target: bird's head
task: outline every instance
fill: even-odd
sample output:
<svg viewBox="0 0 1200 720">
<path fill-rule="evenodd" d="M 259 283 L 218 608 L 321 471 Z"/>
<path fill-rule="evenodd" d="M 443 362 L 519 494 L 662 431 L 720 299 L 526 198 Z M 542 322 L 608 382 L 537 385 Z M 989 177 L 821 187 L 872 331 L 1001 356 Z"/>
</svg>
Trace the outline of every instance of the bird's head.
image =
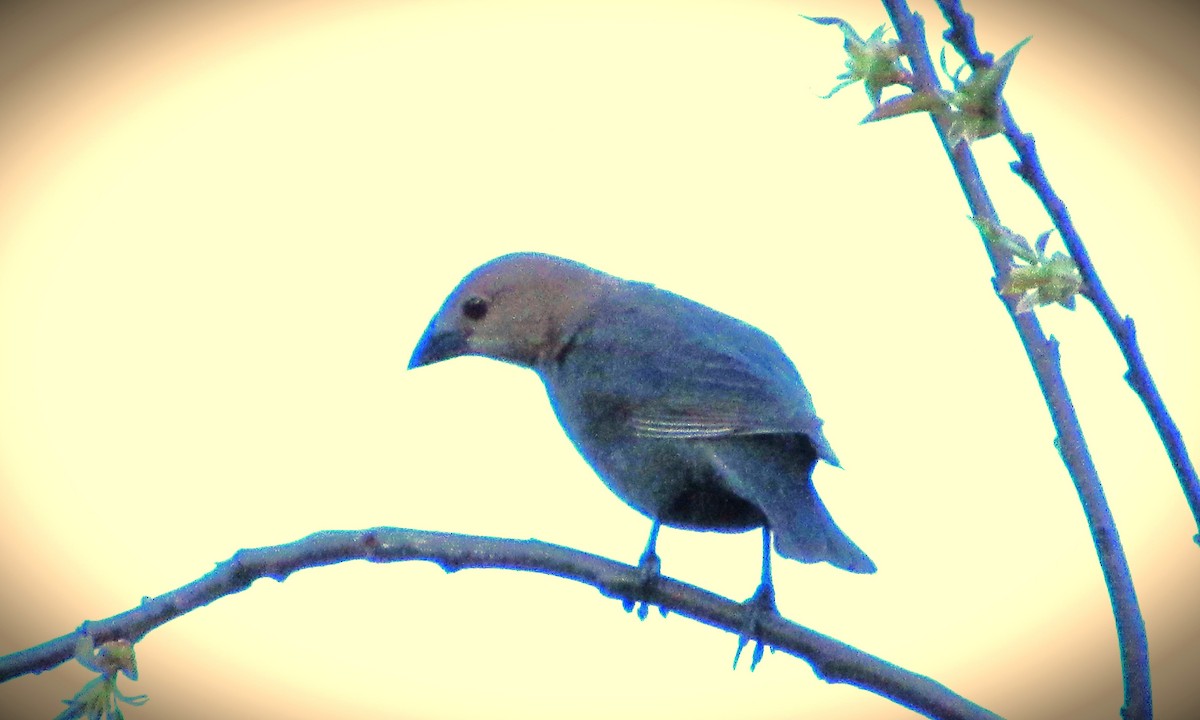
<svg viewBox="0 0 1200 720">
<path fill-rule="evenodd" d="M 452 292 L 430 322 L 415 349 L 409 364 L 410 369 L 463 355 L 478 355 L 531 367 L 558 354 L 589 309 L 618 279 L 576 262 L 553 256 L 535 253 L 516 253 L 497 258 L 479 267 L 466 276 Z"/>
</svg>

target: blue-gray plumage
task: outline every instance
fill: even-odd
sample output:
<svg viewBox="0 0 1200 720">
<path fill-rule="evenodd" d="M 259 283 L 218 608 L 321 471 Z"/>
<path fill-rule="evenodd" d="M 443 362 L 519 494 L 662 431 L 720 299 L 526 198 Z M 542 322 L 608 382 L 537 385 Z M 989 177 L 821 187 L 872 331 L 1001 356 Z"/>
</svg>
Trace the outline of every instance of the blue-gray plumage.
<svg viewBox="0 0 1200 720">
<path fill-rule="evenodd" d="M 464 354 L 482 355 L 532 368 L 542 378 L 555 411 L 567 435 L 612 491 L 655 523 L 642 562 L 657 567 L 654 545 L 659 523 L 694 530 L 738 532 L 760 527 L 774 535 L 776 550 L 783 556 L 810 563 L 824 561 L 855 573 L 875 572 L 875 565 L 837 526 L 816 493 L 811 476 L 818 459 L 837 465 L 837 458 L 824 436 L 809 394 L 793 364 L 769 335 L 732 317 L 652 285 L 624 280 L 566 259 L 534 253 L 518 253 L 497 258 L 470 273 L 450 295 L 421 338 L 409 365 L 413 368 Z M 769 556 L 764 558 L 764 588 L 769 592 Z"/>
</svg>

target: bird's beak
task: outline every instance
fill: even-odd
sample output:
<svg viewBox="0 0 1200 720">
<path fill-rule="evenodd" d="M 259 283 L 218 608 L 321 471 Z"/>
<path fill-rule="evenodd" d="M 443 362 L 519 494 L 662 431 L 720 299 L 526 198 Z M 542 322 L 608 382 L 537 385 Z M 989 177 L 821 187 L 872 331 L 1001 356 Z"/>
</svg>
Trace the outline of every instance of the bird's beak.
<svg viewBox="0 0 1200 720">
<path fill-rule="evenodd" d="M 408 369 L 413 369 L 465 354 L 468 350 L 467 337 L 465 333 L 457 330 L 440 330 L 435 327 L 435 323 L 431 323 L 417 344 L 409 363 Z"/>
</svg>

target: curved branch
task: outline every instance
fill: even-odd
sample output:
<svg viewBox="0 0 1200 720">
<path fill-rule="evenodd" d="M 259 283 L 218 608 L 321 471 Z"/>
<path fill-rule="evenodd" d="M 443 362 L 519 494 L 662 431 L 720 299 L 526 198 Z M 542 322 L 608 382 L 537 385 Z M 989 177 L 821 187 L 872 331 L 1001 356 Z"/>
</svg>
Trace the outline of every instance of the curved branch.
<svg viewBox="0 0 1200 720">
<path fill-rule="evenodd" d="M 1101 566 L 1116 624 L 1125 688 L 1125 703 L 1121 713 L 1127 720 L 1152 717 L 1151 684 L 1146 631 L 1124 551 L 1109 507 L 1062 374 L 1057 342 L 1046 338 L 1034 313 L 1017 313 L 1015 299 L 1001 296 L 1034 370 L 1056 432 L 1055 445 L 1076 488 Z M 912 67 L 915 83 L 914 91 L 934 91 L 939 85 L 926 41 L 923 19 L 909 9 L 905 0 L 882 0 Z M 997 222 L 997 212 L 987 193 L 969 145 L 951 140 L 948 119 L 932 114 L 933 122 L 974 217 Z M 985 247 L 998 279 L 1009 262 L 1006 252 L 985 240 Z M 960 41 L 981 59 L 973 39 Z M 964 38 L 970 27 L 957 30 Z"/>
<path fill-rule="evenodd" d="M 1063 202 L 1047 179 L 1032 136 L 1023 132 L 1014 119 L 1007 103 L 1001 97 L 1000 116 L 1003 133 L 1019 159 L 1012 164 L 1013 171 L 1027 183 L 1044 207 L 1079 270 L 1083 285 L 1082 293 L 1093 305 L 1113 336 L 1127 364 L 1126 381 L 1142 402 L 1162 442 L 1179 481 L 1195 522 L 1200 531 L 1200 481 L 1179 430 L 1154 382 L 1136 337 L 1133 319 L 1120 313 L 1105 289 Z M 981 52 L 976 41 L 973 17 L 964 11 L 959 0 L 936 0 L 949 28 L 943 36 L 972 67 L 983 68 L 991 65 L 992 56 Z M 1200 532 L 1192 539 L 1200 545 Z"/>
<path fill-rule="evenodd" d="M 494 568 L 529 571 L 559 576 L 596 587 L 604 596 L 648 603 L 738 635 L 746 625 L 748 611 L 742 604 L 664 576 L 645 584 L 639 568 L 569 548 L 532 540 L 519 540 L 383 527 L 359 531 L 324 531 L 288 544 L 241 550 L 200 579 L 154 598 L 147 598 L 137 607 L 103 620 L 84 623 L 77 631 L 0 659 L 0 682 L 25 674 L 46 671 L 72 658 L 79 633 L 86 633 L 98 644 L 123 638 L 135 644 L 150 631 L 183 614 L 221 598 L 247 589 L 256 579 L 267 577 L 281 581 L 298 570 L 360 559 L 374 562 L 431 561 L 449 572 L 467 568 Z M 932 718 L 971 720 L 1000 720 L 996 715 L 964 699 L 938 683 L 776 615 L 757 618 L 757 640 L 807 661 L 817 676 L 829 682 L 849 683 L 876 693 Z"/>
</svg>

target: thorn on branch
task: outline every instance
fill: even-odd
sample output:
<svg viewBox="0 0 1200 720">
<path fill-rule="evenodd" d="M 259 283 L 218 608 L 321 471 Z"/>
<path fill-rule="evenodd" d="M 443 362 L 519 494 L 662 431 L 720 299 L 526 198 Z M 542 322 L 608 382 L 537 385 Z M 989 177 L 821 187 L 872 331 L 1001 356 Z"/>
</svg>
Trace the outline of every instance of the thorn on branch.
<svg viewBox="0 0 1200 720">
<path fill-rule="evenodd" d="M 993 54 L 982 52 L 978 46 L 975 33 L 975 21 L 973 15 L 964 11 L 959 0 L 939 0 L 938 5 L 949 27 L 943 34 L 943 38 L 969 63 L 976 69 L 986 68 L 991 66 L 993 62 Z"/>
<path fill-rule="evenodd" d="M 1120 327 L 1121 334 L 1124 335 L 1124 340 L 1128 342 L 1131 346 L 1136 346 L 1136 331 L 1132 317 L 1127 315 L 1123 320 Z M 1132 365 L 1130 365 L 1122 376 L 1125 381 L 1135 393 L 1139 392 L 1141 384 L 1136 374 Z"/>
<path fill-rule="evenodd" d="M 252 582 L 259 576 L 250 571 L 245 562 L 245 556 L 244 551 L 239 550 L 228 560 L 221 564 L 218 564 L 218 569 L 226 569 L 231 585 L 239 590 L 243 590 L 249 587 Z M 282 579 L 267 575 L 278 581 L 282 581 Z"/>
<path fill-rule="evenodd" d="M 1049 335 L 1046 340 L 1046 344 L 1047 354 L 1051 362 L 1055 367 L 1059 367 L 1061 364 L 1061 360 L 1059 346 L 1059 342 L 1054 335 Z"/>
<path fill-rule="evenodd" d="M 1123 323 L 1125 331 L 1128 335 L 1128 338 L 1131 343 L 1136 339 L 1136 330 L 1134 321 L 1132 316 L 1126 315 Z"/>
</svg>

